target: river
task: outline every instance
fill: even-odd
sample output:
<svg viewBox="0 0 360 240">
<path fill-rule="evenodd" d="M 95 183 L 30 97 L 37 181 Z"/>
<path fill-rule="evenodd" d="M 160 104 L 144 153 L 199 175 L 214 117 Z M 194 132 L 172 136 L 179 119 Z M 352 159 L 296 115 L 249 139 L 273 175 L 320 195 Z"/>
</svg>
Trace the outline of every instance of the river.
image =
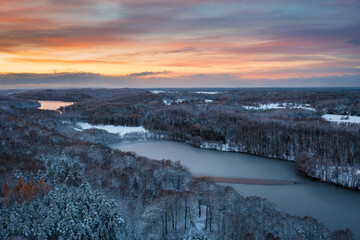
<svg viewBox="0 0 360 240">
<path fill-rule="evenodd" d="M 293 215 L 302 216 L 310 216 L 315 218 L 322 222 L 325 226 L 331 230 L 335 230 L 344 229 L 348 227 L 354 232 L 358 240 L 360 237 L 360 192 L 342 188 L 337 186 L 309 179 L 297 171 L 293 162 L 255 156 L 246 154 L 214 151 L 196 148 L 183 143 L 168 141 L 145 141 L 141 142 L 122 143 L 110 145 L 123 151 L 131 151 L 143 156 L 158 160 L 169 159 L 174 161 L 180 160 L 184 166 L 188 167 L 192 173 L 197 176 L 215 176 L 223 184 L 233 186 L 241 195 L 246 196 L 257 195 L 268 199 L 276 204 L 278 210 L 284 211 Z M 223 183 L 230 179 L 242 184 L 233 184 Z"/>
</svg>

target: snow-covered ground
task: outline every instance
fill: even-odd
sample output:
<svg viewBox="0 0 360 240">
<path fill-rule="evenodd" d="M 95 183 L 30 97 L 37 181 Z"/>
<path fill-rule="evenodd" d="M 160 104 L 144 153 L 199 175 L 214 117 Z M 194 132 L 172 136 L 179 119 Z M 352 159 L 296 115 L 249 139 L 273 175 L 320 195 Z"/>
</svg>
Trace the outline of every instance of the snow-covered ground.
<svg viewBox="0 0 360 240">
<path fill-rule="evenodd" d="M 173 102 L 178 103 L 182 103 L 187 100 L 185 99 L 177 99 L 174 101 L 173 101 L 169 99 L 164 99 L 162 100 L 165 105 L 171 105 Z M 208 100 L 204 100 L 206 104 L 207 103 L 211 103 L 215 100 L 211 100 L 207 99 Z"/>
<path fill-rule="evenodd" d="M 315 108 L 313 108 L 308 104 L 300 105 L 302 104 L 284 103 L 271 103 L 267 104 L 261 104 L 258 106 L 246 106 L 244 105 L 243 107 L 248 110 L 260 110 L 279 109 L 284 109 L 288 107 L 288 108 L 293 109 L 302 109 L 310 111 L 315 111 Z"/>
<path fill-rule="evenodd" d="M 360 124 L 360 117 L 356 116 L 341 115 L 331 114 L 325 114 L 321 117 L 327 121 L 339 123 L 355 123 Z"/>
<path fill-rule="evenodd" d="M 203 94 L 208 94 L 212 95 L 220 93 L 218 91 L 210 92 L 206 92 L 198 91 L 194 93 Z"/>
<path fill-rule="evenodd" d="M 200 218 L 197 214 L 195 217 L 195 219 L 194 223 L 197 229 L 203 230 L 205 228 L 206 214 L 206 206 L 202 205 L 200 206 L 201 210 L 201 214 Z"/>
<path fill-rule="evenodd" d="M 118 134 L 122 136 L 126 134 L 133 133 L 146 133 L 149 131 L 145 129 L 145 128 L 141 126 L 137 127 L 120 126 L 108 125 L 94 125 L 87 123 L 85 123 L 81 122 L 76 125 L 80 127 L 81 128 L 75 128 L 75 130 L 80 131 L 93 128 L 98 129 L 104 130 L 110 132 L 108 133 Z"/>
<path fill-rule="evenodd" d="M 171 105 L 172 101 L 173 100 L 168 99 L 164 99 L 162 100 L 165 105 Z"/>
<path fill-rule="evenodd" d="M 300 105 L 302 104 L 293 104 L 289 106 L 291 107 L 289 108 L 294 109 L 302 109 L 310 111 L 316 111 L 316 109 L 310 106 L 312 105 L 308 104 Z"/>
<path fill-rule="evenodd" d="M 269 104 L 261 104 L 258 106 L 243 106 L 245 109 L 250 110 L 260 110 L 277 109 L 281 109 L 286 107 L 278 103 L 271 103 Z"/>
<path fill-rule="evenodd" d="M 306 173 L 312 177 L 320 179 L 322 181 L 329 182 L 354 189 L 360 190 L 359 183 L 359 179 L 360 169 L 354 168 L 356 167 L 333 166 L 329 166 L 317 165 L 318 166 L 314 167 L 315 171 Z"/>
<path fill-rule="evenodd" d="M 163 93 L 166 91 L 160 90 L 150 90 L 151 93 L 156 94 Z"/>
</svg>

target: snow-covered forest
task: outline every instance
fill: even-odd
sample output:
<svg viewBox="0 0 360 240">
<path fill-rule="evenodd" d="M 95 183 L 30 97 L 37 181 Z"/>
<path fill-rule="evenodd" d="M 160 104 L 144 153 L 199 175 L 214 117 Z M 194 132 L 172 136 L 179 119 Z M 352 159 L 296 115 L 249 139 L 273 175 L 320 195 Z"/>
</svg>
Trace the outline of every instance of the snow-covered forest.
<svg viewBox="0 0 360 240">
<path fill-rule="evenodd" d="M 210 178 L 194 178 L 180 162 L 158 161 L 108 148 L 106 144 L 124 140 L 122 136 L 99 129 L 76 130 L 77 123 L 124 125 L 137 127 L 142 126 L 150 132 L 144 131 L 146 138 L 163 138 L 186 142 L 195 146 L 249 153 L 264 156 L 295 161 L 298 168 L 313 177 L 359 190 L 360 177 L 359 140 L 360 127 L 356 124 L 340 124 L 329 122 L 322 118 L 322 114 L 360 115 L 359 90 L 222 90 L 192 90 L 168 89 L 151 91 L 139 89 L 125 90 L 84 89 L 80 90 L 51 90 L 23 92 L 9 95 L 5 92 L 0 94 L 0 174 L 1 194 L 0 213 L 0 239 L 231 239 L 354 239 L 349 229 L 331 232 L 315 219 L 308 217 L 300 218 L 278 211 L 273 203 L 258 197 L 244 198 L 232 188 L 216 184 Z M 39 110 L 37 102 L 25 99 L 69 101 L 77 103 L 62 109 L 62 113 Z M 247 108 L 243 106 L 257 106 L 271 103 L 281 103 L 284 108 L 269 109 Z M 315 109 L 294 108 L 295 104 Z"/>
<path fill-rule="evenodd" d="M 360 116 L 360 90 L 356 89 L 247 89 L 190 90 L 169 89 L 159 90 L 144 90 L 138 89 L 133 91 L 119 90 L 90 90 L 81 92 L 74 90 L 29 92 L 17 94 L 20 98 L 31 99 L 42 99 L 72 101 L 76 100 L 77 104 L 67 107 L 65 114 L 69 118 L 94 124 L 104 124 L 134 126 L 143 126 L 152 132 L 152 136 L 184 142 L 200 147 L 219 150 L 243 152 L 273 158 L 295 161 L 299 169 L 308 175 L 318 179 L 354 189 L 360 189 L 360 124 L 350 120 Z M 340 121 L 327 120 L 329 115 Z M 166 99 L 167 103 L 162 102 Z"/>
</svg>

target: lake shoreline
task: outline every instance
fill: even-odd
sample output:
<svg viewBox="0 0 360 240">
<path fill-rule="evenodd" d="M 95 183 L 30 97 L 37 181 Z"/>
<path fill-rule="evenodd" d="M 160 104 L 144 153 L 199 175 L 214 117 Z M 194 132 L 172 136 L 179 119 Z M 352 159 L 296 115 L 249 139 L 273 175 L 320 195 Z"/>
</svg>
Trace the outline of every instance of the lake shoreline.
<svg viewBox="0 0 360 240">
<path fill-rule="evenodd" d="M 251 153 L 245 151 L 230 149 L 223 150 L 223 148 L 219 147 L 206 147 L 204 146 L 209 146 L 207 142 L 203 142 L 199 144 L 194 143 L 190 141 L 183 141 L 176 139 L 172 138 L 169 134 L 162 134 L 154 133 L 153 131 L 149 130 L 149 131 L 145 136 L 145 140 L 144 138 L 137 140 L 131 139 L 133 140 L 126 140 L 118 143 L 126 143 L 147 141 L 156 140 L 165 140 L 177 142 L 186 144 L 193 147 L 200 149 L 208 150 L 218 152 L 240 153 L 243 154 L 271 159 L 279 160 L 282 161 L 295 163 L 295 160 L 293 160 L 282 158 L 277 158 L 269 156 L 265 156 L 257 154 Z M 294 168 L 302 175 L 313 181 L 315 181 L 332 185 L 346 189 L 358 192 L 360 191 L 360 189 L 354 188 L 344 185 L 339 184 L 319 178 L 312 176 L 306 172 L 303 171 L 299 169 L 295 165 Z M 221 145 L 216 145 L 219 146 Z"/>
<path fill-rule="evenodd" d="M 316 218 L 325 223 L 327 227 L 334 230 L 349 227 L 358 235 L 360 235 L 355 226 L 357 222 L 354 215 L 358 210 L 357 202 L 359 198 L 359 192 L 348 188 L 344 188 L 334 184 L 324 184 L 318 180 L 308 177 L 295 168 L 291 161 L 276 161 L 279 159 L 267 158 L 250 154 L 234 154 L 234 152 L 218 151 L 208 151 L 180 141 L 152 139 L 122 143 L 107 145 L 110 147 L 125 152 L 131 152 L 139 156 L 143 156 L 157 160 L 168 160 L 175 161 L 180 160 L 181 164 L 189 169 L 195 178 L 206 178 L 219 184 L 232 187 L 244 197 L 256 196 L 267 199 L 276 204 L 278 210 L 284 212 L 300 217 L 311 216 Z M 342 207 L 344 213 L 341 217 L 335 208 Z M 334 216 L 339 217 L 344 220 L 344 224 L 339 224 Z"/>
</svg>

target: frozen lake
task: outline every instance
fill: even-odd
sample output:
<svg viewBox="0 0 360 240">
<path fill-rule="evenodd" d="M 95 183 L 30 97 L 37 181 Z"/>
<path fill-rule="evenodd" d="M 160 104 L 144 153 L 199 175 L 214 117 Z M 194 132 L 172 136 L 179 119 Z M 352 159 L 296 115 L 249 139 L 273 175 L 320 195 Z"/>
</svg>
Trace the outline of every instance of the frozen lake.
<svg viewBox="0 0 360 240">
<path fill-rule="evenodd" d="M 188 167 L 193 174 L 197 176 L 216 176 L 215 180 L 224 184 L 233 186 L 236 190 L 244 196 L 257 195 L 268 199 L 276 204 L 278 209 L 298 216 L 310 216 L 314 217 L 323 223 L 331 230 L 343 229 L 348 227 L 355 233 L 358 240 L 360 236 L 360 192 L 349 190 L 329 184 L 313 181 L 299 173 L 296 169 L 293 162 L 279 160 L 238 153 L 222 152 L 201 149 L 193 147 L 183 143 L 168 141 L 145 141 L 143 142 L 138 142 L 114 144 L 110 146 L 125 151 L 132 151 L 140 155 L 159 160 L 168 159 L 175 161 L 180 160 L 184 166 Z"/>
</svg>

